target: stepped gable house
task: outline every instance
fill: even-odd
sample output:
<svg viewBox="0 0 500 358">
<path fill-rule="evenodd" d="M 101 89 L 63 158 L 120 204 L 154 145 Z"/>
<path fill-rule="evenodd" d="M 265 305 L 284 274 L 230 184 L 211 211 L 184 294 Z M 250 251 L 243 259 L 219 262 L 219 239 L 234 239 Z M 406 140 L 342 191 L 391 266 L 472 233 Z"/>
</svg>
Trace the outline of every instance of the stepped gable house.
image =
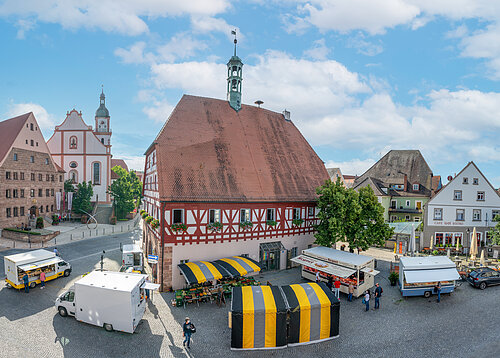
<svg viewBox="0 0 500 358">
<path fill-rule="evenodd" d="M 63 190 L 63 178 L 64 172 L 53 160 L 35 117 L 32 112 L 0 122 L 0 228 L 27 225 L 35 226 L 35 217 L 44 216 L 50 220 L 52 214 L 57 213 L 55 194 Z"/>
<path fill-rule="evenodd" d="M 212 260 L 235 255 L 245 255 L 259 262 L 264 270 L 276 270 L 286 268 L 290 263 L 289 259 L 314 243 L 313 225 L 316 221 L 316 188 L 330 178 L 323 163 L 289 118 L 289 112 L 282 114 L 253 106 L 241 104 L 242 61 L 235 54 L 228 63 L 228 101 L 187 95 L 183 96 L 156 138 L 147 150 L 144 176 L 144 209 L 161 222 L 157 229 L 145 224 L 143 239 L 146 254 L 159 255 L 159 263 L 152 265 L 154 281 L 162 284 L 162 290 L 183 288 L 185 281 L 177 265 L 188 261 Z M 213 228 L 212 223 L 220 223 L 222 228 Z"/>
</svg>

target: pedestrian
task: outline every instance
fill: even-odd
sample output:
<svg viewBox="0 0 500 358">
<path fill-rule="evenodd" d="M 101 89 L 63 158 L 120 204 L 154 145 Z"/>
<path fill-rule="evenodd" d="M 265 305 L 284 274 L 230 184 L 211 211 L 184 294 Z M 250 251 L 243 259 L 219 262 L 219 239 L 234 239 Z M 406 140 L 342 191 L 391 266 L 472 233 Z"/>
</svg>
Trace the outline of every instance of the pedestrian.
<svg viewBox="0 0 500 358">
<path fill-rule="evenodd" d="M 338 300 L 340 297 L 340 289 L 341 283 L 339 278 L 337 277 L 334 283 L 335 293 L 335 294 Z"/>
<path fill-rule="evenodd" d="M 267 285 L 266 283 L 267 286 L 272 286 L 270 282 L 271 281 L 267 281 Z"/>
<path fill-rule="evenodd" d="M 333 285 L 333 279 L 331 275 L 328 278 L 327 287 L 328 287 L 330 291 L 332 291 Z"/>
<path fill-rule="evenodd" d="M 24 283 L 24 285 L 25 293 L 29 293 L 29 277 L 27 273 L 26 272 L 22 278 Z"/>
<path fill-rule="evenodd" d="M 320 283 L 320 275 L 318 270 L 316 273 L 316 283 Z"/>
<path fill-rule="evenodd" d="M 380 286 L 379 283 L 376 283 L 375 296 L 375 309 L 379 309 L 380 305 L 380 298 L 383 292 L 383 290 Z"/>
<path fill-rule="evenodd" d="M 150 290 L 148 289 L 144 290 L 147 292 L 145 292 L 146 296 L 146 301 L 148 301 L 150 297 Z M 149 277 L 150 276 L 146 277 L 145 281 L 146 283 L 150 283 L 151 281 L 150 282 Z"/>
<path fill-rule="evenodd" d="M 44 271 L 42 270 L 41 270 L 39 278 L 41 282 L 41 289 L 44 289 L 45 288 L 45 284 L 46 276 Z"/>
<path fill-rule="evenodd" d="M 436 286 L 437 295 L 438 295 L 437 301 L 438 303 L 440 302 L 441 294 L 441 282 L 439 281 Z"/>
<path fill-rule="evenodd" d="M 365 311 L 369 311 L 370 292 L 371 291 L 367 290 L 365 292 L 363 303 L 365 303 L 366 307 Z"/>
<path fill-rule="evenodd" d="M 192 333 L 196 333 L 196 329 L 193 323 L 191 322 L 189 317 L 185 317 L 185 322 L 183 325 L 183 335 L 185 338 L 183 342 L 183 345 L 190 349 L 190 342 Z"/>
<path fill-rule="evenodd" d="M 348 301 L 351 302 L 352 302 L 354 290 L 354 286 L 351 281 L 349 284 L 348 293 L 349 291 L 348 296 Z"/>
<path fill-rule="evenodd" d="M 54 249 L 54 254 L 57 256 L 59 256 L 59 253 L 56 246 Z"/>
</svg>

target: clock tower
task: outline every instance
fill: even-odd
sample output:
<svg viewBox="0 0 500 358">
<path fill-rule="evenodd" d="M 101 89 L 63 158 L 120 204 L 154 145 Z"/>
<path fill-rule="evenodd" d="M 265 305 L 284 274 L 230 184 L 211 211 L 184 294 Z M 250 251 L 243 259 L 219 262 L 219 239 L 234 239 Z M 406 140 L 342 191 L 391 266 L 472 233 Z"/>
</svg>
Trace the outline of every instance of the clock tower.
<svg viewBox="0 0 500 358">
<path fill-rule="evenodd" d="M 110 140 L 111 134 L 110 123 L 110 119 L 109 112 L 105 105 L 105 95 L 102 90 L 100 97 L 100 107 L 96 110 L 95 121 L 95 128 L 94 133 L 102 144 L 106 146 L 111 146 Z"/>
</svg>

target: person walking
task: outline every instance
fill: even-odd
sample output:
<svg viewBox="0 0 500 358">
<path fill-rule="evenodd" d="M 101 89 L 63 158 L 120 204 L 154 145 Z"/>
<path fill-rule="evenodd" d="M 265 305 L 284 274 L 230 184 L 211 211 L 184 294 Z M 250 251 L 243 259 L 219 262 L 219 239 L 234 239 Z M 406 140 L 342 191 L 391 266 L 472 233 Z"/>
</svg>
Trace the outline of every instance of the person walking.
<svg viewBox="0 0 500 358">
<path fill-rule="evenodd" d="M 351 281 L 351 283 L 349 283 L 348 294 L 348 301 L 351 302 L 352 302 L 354 290 L 354 286 Z"/>
<path fill-rule="evenodd" d="M 40 274 L 39 278 L 41 282 L 41 286 L 40 289 L 44 289 L 45 288 L 45 284 L 46 276 L 45 272 L 42 270 L 40 273 Z"/>
<path fill-rule="evenodd" d="M 29 293 L 29 277 L 27 273 L 26 272 L 22 278 L 24 283 L 24 287 L 25 293 Z"/>
<path fill-rule="evenodd" d="M 316 283 L 320 283 L 321 279 L 320 281 L 320 275 L 318 270 L 316 273 Z"/>
<path fill-rule="evenodd" d="M 147 302 L 150 298 L 150 291 L 151 290 L 147 289 L 145 290 L 146 300 Z M 149 276 L 147 276 L 145 280 L 146 283 L 150 283 L 151 282 L 149 278 Z"/>
<path fill-rule="evenodd" d="M 183 325 L 183 335 L 185 338 L 183 342 L 183 345 L 190 349 L 190 346 L 191 334 L 197 331 L 193 323 L 191 322 L 189 317 L 187 317 L 185 318 L 185 322 Z"/>
<path fill-rule="evenodd" d="M 383 291 L 379 284 L 380 283 L 376 283 L 375 296 L 375 309 L 379 309 L 380 307 L 380 298 L 382 294 Z"/>
<path fill-rule="evenodd" d="M 59 256 L 59 253 L 56 246 L 54 249 L 54 254 L 57 256 Z"/>
<path fill-rule="evenodd" d="M 334 283 L 335 293 L 335 294 L 338 300 L 340 297 L 340 289 L 341 283 L 339 278 L 337 277 Z"/>
<path fill-rule="evenodd" d="M 369 311 L 370 292 L 371 291 L 367 290 L 365 292 L 364 298 L 364 302 L 366 306 L 366 307 L 365 311 Z"/>
<path fill-rule="evenodd" d="M 333 288 L 333 280 L 332 276 L 329 276 L 328 278 L 327 287 L 328 287 L 331 292 Z"/>
<path fill-rule="evenodd" d="M 441 282 L 439 281 L 436 286 L 437 293 L 438 297 L 437 300 L 438 304 L 440 302 L 441 294 Z"/>
</svg>

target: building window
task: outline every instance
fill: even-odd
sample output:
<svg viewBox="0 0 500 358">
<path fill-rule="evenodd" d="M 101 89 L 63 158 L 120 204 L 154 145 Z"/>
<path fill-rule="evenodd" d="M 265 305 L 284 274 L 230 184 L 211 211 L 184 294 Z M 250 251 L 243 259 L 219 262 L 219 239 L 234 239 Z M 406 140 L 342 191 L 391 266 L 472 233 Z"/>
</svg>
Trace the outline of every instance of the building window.
<svg viewBox="0 0 500 358">
<path fill-rule="evenodd" d="M 35 189 L 30 189 L 30 197 L 35 197 Z"/>
<path fill-rule="evenodd" d="M 69 144 L 70 142 L 69 148 L 72 149 L 77 149 L 77 138 L 76 136 L 72 136 L 71 135 L 70 140 Z"/>
<path fill-rule="evenodd" d="M 35 173 L 31 173 L 31 181 L 35 181 Z"/>
<path fill-rule="evenodd" d="M 24 207 L 20 207 L 20 216 L 24 216 Z"/>
<path fill-rule="evenodd" d="M 410 207 L 410 200 L 406 200 L 406 207 Z"/>
<path fill-rule="evenodd" d="M 54 206 L 52 203 L 51 208 L 52 213 L 54 210 Z"/>
<path fill-rule="evenodd" d="M 101 142 L 104 146 L 104 138 L 101 138 Z"/>
<path fill-rule="evenodd" d="M 473 221 L 481 221 L 481 209 L 473 209 Z"/>
<path fill-rule="evenodd" d="M 33 163 L 34 163 L 34 156 L 30 156 L 30 162 Z"/>
<path fill-rule="evenodd" d="M 477 194 L 477 201 L 484 201 L 485 199 L 485 192 L 483 191 L 478 191 Z"/>
<path fill-rule="evenodd" d="M 44 212 L 44 208 L 43 205 L 41 205 L 39 211 L 40 209 L 40 213 L 43 213 Z"/>
<path fill-rule="evenodd" d="M 24 172 L 21 172 L 20 175 L 20 180 L 25 180 L 25 177 Z"/>
<path fill-rule="evenodd" d="M 420 185 L 418 184 L 413 184 L 413 191 L 419 191 L 419 189 Z"/>
<path fill-rule="evenodd" d="M 179 224 L 184 223 L 184 210 L 182 209 L 173 209 L 172 222 L 174 224 Z"/>
<path fill-rule="evenodd" d="M 46 208 L 46 212 L 49 212 L 49 207 L 47 204 L 45 210 Z"/>
<path fill-rule="evenodd" d="M 11 217 L 11 208 L 6 208 L 6 217 L 9 217 L 7 218 Z"/>
<path fill-rule="evenodd" d="M 44 175 L 40 174 L 38 176 L 38 181 L 43 181 L 43 176 Z"/>
<path fill-rule="evenodd" d="M 20 189 L 20 197 L 23 198 L 25 197 L 25 193 L 24 189 Z"/>
<path fill-rule="evenodd" d="M 49 159 L 47 158 L 45 158 L 45 164 L 48 165 L 49 163 Z"/>
<path fill-rule="evenodd" d="M 100 162 L 94 162 L 92 166 L 93 176 L 93 184 L 96 185 L 100 185 L 100 181 L 101 177 L 100 175 L 100 171 L 101 165 L 100 167 Z"/>
<path fill-rule="evenodd" d="M 18 207 L 14 207 L 13 210 L 13 215 L 14 217 L 18 217 Z"/>
<path fill-rule="evenodd" d="M 445 233 L 445 245 L 452 245 L 453 239 L 453 234 L 451 233 Z"/>
<path fill-rule="evenodd" d="M 11 178 L 11 172 L 10 171 L 6 171 L 6 180 L 10 180 Z"/>
<path fill-rule="evenodd" d="M 500 215 L 500 210 L 492 210 L 492 220 L 494 220 L 497 215 Z"/>
<path fill-rule="evenodd" d="M 30 123 L 30 130 L 33 131 L 34 129 L 33 123 Z"/>
<path fill-rule="evenodd" d="M 444 234 L 442 233 L 436 233 L 435 236 L 435 245 L 442 245 L 443 243 L 443 238 Z"/>
<path fill-rule="evenodd" d="M 240 222 L 250 222 L 251 220 L 251 210 L 249 209 L 241 209 L 240 212 Z"/>
<path fill-rule="evenodd" d="M 267 213 L 266 220 L 269 221 L 275 221 L 275 209 L 273 208 L 269 208 L 271 209 L 267 209 Z"/>
<path fill-rule="evenodd" d="M 210 209 L 209 214 L 209 223 L 212 224 L 216 222 L 220 222 L 220 209 Z"/>
<path fill-rule="evenodd" d="M 18 198 L 18 189 L 13 189 L 13 196 L 14 198 Z"/>
<path fill-rule="evenodd" d="M 49 182 L 50 180 L 50 175 L 48 174 L 46 174 L 46 181 Z"/>
<path fill-rule="evenodd" d="M 405 220 L 406 222 L 410 221 L 410 216 L 408 215 L 405 216 Z"/>
<path fill-rule="evenodd" d="M 77 171 L 73 170 L 72 169 L 69 173 L 69 177 L 73 185 L 74 184 L 78 182 L 78 175 Z"/>
<path fill-rule="evenodd" d="M 18 154 L 17 153 L 13 153 L 13 159 L 14 161 L 18 161 Z"/>
<path fill-rule="evenodd" d="M 454 200 L 462 200 L 462 191 L 460 190 L 455 190 L 454 193 Z"/>
<path fill-rule="evenodd" d="M 63 175 L 59 175 L 59 182 L 62 182 L 63 180 Z"/>
<path fill-rule="evenodd" d="M 79 165 L 74 161 L 71 161 L 73 162 L 70 162 L 69 167 L 71 168 L 75 168 Z"/>
<path fill-rule="evenodd" d="M 420 217 L 414 217 L 414 222 L 420 222 Z"/>
<path fill-rule="evenodd" d="M 301 219 L 301 209 L 299 208 L 293 208 L 293 218 L 294 220 L 298 220 Z"/>
<path fill-rule="evenodd" d="M 478 185 L 478 178 L 473 178 L 473 185 Z"/>
<path fill-rule="evenodd" d="M 55 176 L 53 175 L 51 175 L 51 182 L 54 182 L 55 180 Z"/>
<path fill-rule="evenodd" d="M 54 194 L 54 189 L 51 189 L 51 195 L 53 198 Z"/>
<path fill-rule="evenodd" d="M 11 197 L 11 193 L 10 189 L 7 189 L 6 192 L 6 198 L 10 198 Z"/>
<path fill-rule="evenodd" d="M 462 233 L 454 233 L 454 240 L 453 244 L 456 245 L 458 242 L 458 244 L 462 244 Z"/>
<path fill-rule="evenodd" d="M 463 184 L 468 184 L 468 178 L 467 177 L 463 177 Z"/>
<path fill-rule="evenodd" d="M 443 209 L 441 208 L 434 208 L 434 220 L 442 220 L 442 215 Z"/>
<path fill-rule="evenodd" d="M 46 189 L 46 197 L 49 197 L 50 195 L 50 190 L 48 189 Z"/>
<path fill-rule="evenodd" d="M 315 216 L 315 208 L 313 207 L 308 207 L 308 217 L 312 218 L 313 217 Z"/>
<path fill-rule="evenodd" d="M 456 209 L 456 221 L 464 221 L 465 219 L 465 210 L 463 209 Z"/>
<path fill-rule="evenodd" d="M 30 145 L 33 146 L 34 146 L 34 140 L 30 140 Z"/>
<path fill-rule="evenodd" d="M 38 189 L 38 197 L 43 197 L 43 189 Z"/>
</svg>

